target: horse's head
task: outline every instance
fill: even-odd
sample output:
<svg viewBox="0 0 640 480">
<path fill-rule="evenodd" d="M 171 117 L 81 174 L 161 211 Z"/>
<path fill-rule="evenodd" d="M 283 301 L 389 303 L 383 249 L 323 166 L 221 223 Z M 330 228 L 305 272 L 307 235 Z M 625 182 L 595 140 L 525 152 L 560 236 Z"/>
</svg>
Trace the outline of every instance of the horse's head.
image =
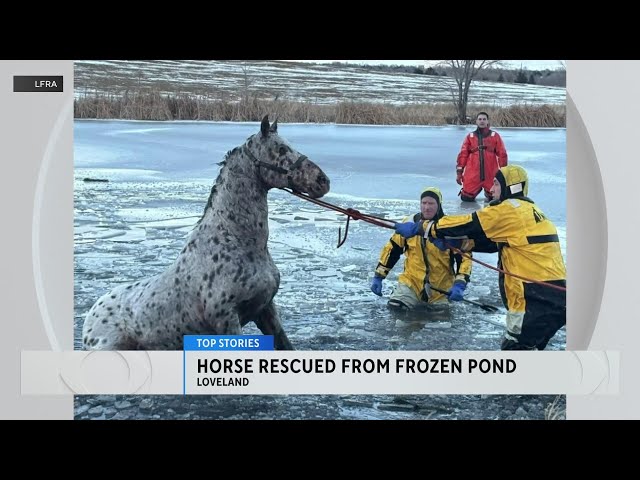
<svg viewBox="0 0 640 480">
<path fill-rule="evenodd" d="M 281 188 L 288 187 L 295 191 L 307 194 L 313 198 L 321 197 L 329 191 L 330 181 L 321 169 L 304 155 L 292 148 L 277 132 L 277 120 L 270 126 L 267 115 L 262 120 L 260 132 L 250 137 L 242 148 L 254 162 L 257 167 L 263 182 L 268 188 Z"/>
</svg>

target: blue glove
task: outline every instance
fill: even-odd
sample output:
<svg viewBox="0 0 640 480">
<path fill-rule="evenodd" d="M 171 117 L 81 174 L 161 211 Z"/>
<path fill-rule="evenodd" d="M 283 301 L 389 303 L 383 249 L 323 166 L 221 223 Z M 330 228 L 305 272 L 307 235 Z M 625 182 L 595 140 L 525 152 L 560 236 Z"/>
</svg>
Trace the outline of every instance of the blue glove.
<svg viewBox="0 0 640 480">
<path fill-rule="evenodd" d="M 449 239 L 445 241 L 449 246 L 449 248 L 452 247 L 459 249 L 462 247 L 462 243 L 463 241 L 462 239 L 452 240 L 454 239 Z"/>
<path fill-rule="evenodd" d="M 463 300 L 463 294 L 466 288 L 466 283 L 462 281 L 456 281 L 449 292 L 449 299 L 452 301 L 459 301 Z"/>
<path fill-rule="evenodd" d="M 439 250 L 443 251 L 447 250 L 447 247 L 446 247 L 443 239 L 430 237 L 429 239 Z"/>
<path fill-rule="evenodd" d="M 375 294 L 379 296 L 382 296 L 382 282 L 383 278 L 375 275 L 371 284 L 371 291 Z"/>
<path fill-rule="evenodd" d="M 403 238 L 410 238 L 414 236 L 418 235 L 421 224 L 412 222 L 407 222 L 405 223 L 396 223 L 394 228 L 396 233 L 400 234 Z"/>
<path fill-rule="evenodd" d="M 442 251 L 445 251 L 451 247 L 454 247 L 460 249 L 462 245 L 462 240 L 458 239 L 459 240 L 448 239 L 445 241 L 444 239 L 429 237 L 429 239 L 436 247 Z"/>
</svg>

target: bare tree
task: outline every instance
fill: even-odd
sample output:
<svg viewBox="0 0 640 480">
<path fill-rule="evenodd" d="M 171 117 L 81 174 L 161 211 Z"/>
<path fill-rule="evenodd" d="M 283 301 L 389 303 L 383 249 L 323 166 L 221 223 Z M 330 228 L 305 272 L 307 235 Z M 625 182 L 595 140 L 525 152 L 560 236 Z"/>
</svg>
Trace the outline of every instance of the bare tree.
<svg viewBox="0 0 640 480">
<path fill-rule="evenodd" d="M 249 101 L 251 91 L 251 87 L 253 83 L 253 79 L 251 78 L 251 74 L 250 67 L 246 61 L 241 65 L 242 79 L 242 98 L 245 102 Z"/>
<path fill-rule="evenodd" d="M 499 64 L 500 60 L 443 60 L 441 65 L 451 71 L 451 75 L 455 81 L 455 85 L 449 83 L 453 101 L 457 114 L 457 124 L 466 124 L 468 99 L 468 95 L 471 84 L 480 72 L 482 70 L 490 66 Z"/>
</svg>

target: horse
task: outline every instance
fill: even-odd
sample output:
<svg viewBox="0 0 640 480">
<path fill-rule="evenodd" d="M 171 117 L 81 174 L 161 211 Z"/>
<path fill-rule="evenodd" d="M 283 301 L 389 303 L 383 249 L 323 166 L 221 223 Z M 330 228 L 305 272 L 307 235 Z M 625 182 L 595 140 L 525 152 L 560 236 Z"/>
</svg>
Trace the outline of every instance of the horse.
<svg viewBox="0 0 640 480">
<path fill-rule="evenodd" d="M 240 334 L 244 325 L 252 320 L 264 335 L 274 335 L 274 347 L 278 350 L 294 350 L 283 328 L 273 300 L 279 288 L 280 274 L 268 250 L 268 191 L 273 188 L 288 188 L 316 199 L 329 192 L 330 181 L 323 171 L 304 155 L 294 149 L 277 132 L 277 119 L 271 126 L 266 115 L 262 120 L 259 132 L 249 137 L 244 144 L 229 151 L 221 163 L 222 167 L 212 188 L 202 216 L 188 237 L 185 245 L 175 260 L 164 272 L 144 280 L 118 286 L 98 299 L 85 316 L 82 336 L 83 348 L 87 350 L 179 350 L 183 348 L 183 335 L 196 334 L 229 335 Z"/>
</svg>

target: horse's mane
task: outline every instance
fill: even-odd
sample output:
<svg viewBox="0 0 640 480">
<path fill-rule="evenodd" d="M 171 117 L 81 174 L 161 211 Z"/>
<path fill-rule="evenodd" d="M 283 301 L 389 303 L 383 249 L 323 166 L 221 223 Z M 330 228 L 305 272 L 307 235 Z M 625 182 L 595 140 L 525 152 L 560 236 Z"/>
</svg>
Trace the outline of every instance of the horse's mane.
<svg viewBox="0 0 640 480">
<path fill-rule="evenodd" d="M 231 156 L 235 154 L 242 147 L 236 147 L 233 149 L 228 151 L 225 155 L 223 161 L 216 163 L 222 167 L 219 172 L 213 185 L 202 215 L 195 225 L 198 226 L 203 219 L 208 209 L 211 208 L 214 199 L 217 192 L 217 186 L 220 179 L 227 166 L 227 162 Z"/>
</svg>

